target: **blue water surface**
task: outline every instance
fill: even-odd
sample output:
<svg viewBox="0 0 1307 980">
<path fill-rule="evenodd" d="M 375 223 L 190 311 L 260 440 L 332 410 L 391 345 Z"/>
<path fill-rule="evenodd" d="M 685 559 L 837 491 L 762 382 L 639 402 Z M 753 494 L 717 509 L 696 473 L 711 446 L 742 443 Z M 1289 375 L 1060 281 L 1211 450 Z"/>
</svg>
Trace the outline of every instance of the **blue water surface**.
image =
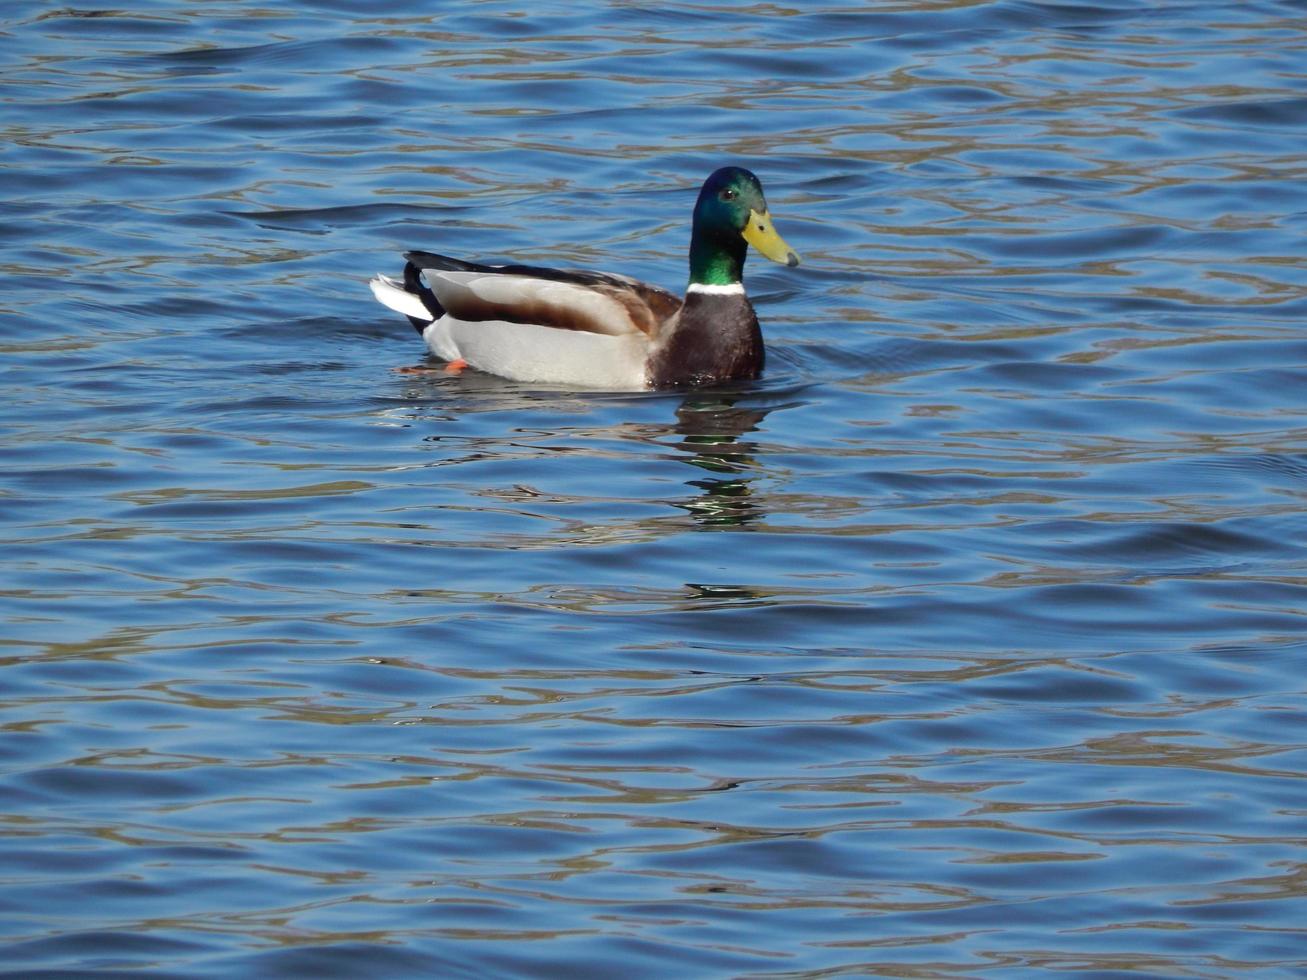
<svg viewBox="0 0 1307 980">
<path fill-rule="evenodd" d="M 1300 2 L 1157 2 L 587 3 L 144 0 L 107 8 L 9 0 L 0 16 L 0 350 L 4 468 L 0 476 L 0 971 L 9 976 L 749 976 L 1302 976 L 1307 965 L 1307 14 Z M 691 204 L 705 175 L 731 162 L 761 175 L 778 228 L 806 260 L 797 270 L 753 260 L 745 276 L 768 338 L 769 370 L 756 384 L 643 394 L 553 389 L 437 370 L 407 322 L 374 302 L 365 283 L 415 246 L 471 258 L 602 268 L 681 288 Z"/>
</svg>

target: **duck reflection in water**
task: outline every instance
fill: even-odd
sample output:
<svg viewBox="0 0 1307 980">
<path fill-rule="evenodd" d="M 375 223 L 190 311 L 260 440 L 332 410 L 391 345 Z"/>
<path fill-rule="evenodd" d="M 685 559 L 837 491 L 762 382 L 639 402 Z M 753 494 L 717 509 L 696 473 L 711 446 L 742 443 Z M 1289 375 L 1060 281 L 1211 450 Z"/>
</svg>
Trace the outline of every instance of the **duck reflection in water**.
<svg viewBox="0 0 1307 980">
<path fill-rule="evenodd" d="M 689 485 L 703 492 L 677 505 L 687 510 L 697 523 L 705 527 L 744 527 L 765 516 L 751 489 L 754 444 L 741 439 L 746 433 L 754 431 L 771 409 L 736 406 L 736 399 L 728 397 L 692 396 L 683 401 L 676 411 L 677 421 L 673 431 L 684 437 L 678 446 L 689 454 L 687 463 L 712 473 L 713 477 L 688 481 Z"/>
</svg>

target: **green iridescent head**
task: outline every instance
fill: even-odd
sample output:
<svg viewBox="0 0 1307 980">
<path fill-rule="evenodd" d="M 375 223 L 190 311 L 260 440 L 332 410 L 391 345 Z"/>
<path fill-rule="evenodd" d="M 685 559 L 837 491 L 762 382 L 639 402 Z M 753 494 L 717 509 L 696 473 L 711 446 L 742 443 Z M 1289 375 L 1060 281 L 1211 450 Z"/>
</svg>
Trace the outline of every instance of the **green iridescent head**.
<svg viewBox="0 0 1307 980">
<path fill-rule="evenodd" d="M 751 245 L 767 258 L 791 266 L 799 265 L 799 258 L 774 229 L 759 180 L 751 171 L 737 167 L 724 167 L 711 174 L 702 187 L 695 207 L 690 252 L 690 283 L 726 285 L 740 282 L 747 245 Z"/>
</svg>

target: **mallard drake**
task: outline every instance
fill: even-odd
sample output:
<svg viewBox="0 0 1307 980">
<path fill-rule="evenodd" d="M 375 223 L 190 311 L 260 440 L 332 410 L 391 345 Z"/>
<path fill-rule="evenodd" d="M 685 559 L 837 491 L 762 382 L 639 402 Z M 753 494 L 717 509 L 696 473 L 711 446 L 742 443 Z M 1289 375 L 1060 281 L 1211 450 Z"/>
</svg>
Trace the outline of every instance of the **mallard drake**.
<svg viewBox="0 0 1307 980">
<path fill-rule="evenodd" d="M 379 274 L 369 284 L 380 303 L 407 316 L 433 353 L 444 360 L 520 381 L 625 390 L 703 384 L 758 377 L 764 365 L 764 347 L 758 321 L 741 281 L 748 244 L 775 262 L 795 267 L 800 259 L 774 230 L 760 182 L 750 170 L 724 166 L 704 182 L 695 205 L 689 255 L 690 278 L 684 300 L 665 290 L 619 274 L 517 265 L 491 266 L 420 251 L 409 252 L 402 282 Z"/>
</svg>

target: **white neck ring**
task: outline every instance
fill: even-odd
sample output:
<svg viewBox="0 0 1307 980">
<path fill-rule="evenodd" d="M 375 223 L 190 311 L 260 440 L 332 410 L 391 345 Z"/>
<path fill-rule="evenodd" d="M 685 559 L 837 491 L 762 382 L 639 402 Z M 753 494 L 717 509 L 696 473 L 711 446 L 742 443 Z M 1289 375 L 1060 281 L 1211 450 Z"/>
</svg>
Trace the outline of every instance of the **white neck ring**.
<svg viewBox="0 0 1307 980">
<path fill-rule="evenodd" d="M 686 289 L 687 294 L 694 293 L 712 295 L 743 295 L 745 291 L 742 283 L 736 283 L 722 285 L 712 284 L 690 283 Z"/>
</svg>

